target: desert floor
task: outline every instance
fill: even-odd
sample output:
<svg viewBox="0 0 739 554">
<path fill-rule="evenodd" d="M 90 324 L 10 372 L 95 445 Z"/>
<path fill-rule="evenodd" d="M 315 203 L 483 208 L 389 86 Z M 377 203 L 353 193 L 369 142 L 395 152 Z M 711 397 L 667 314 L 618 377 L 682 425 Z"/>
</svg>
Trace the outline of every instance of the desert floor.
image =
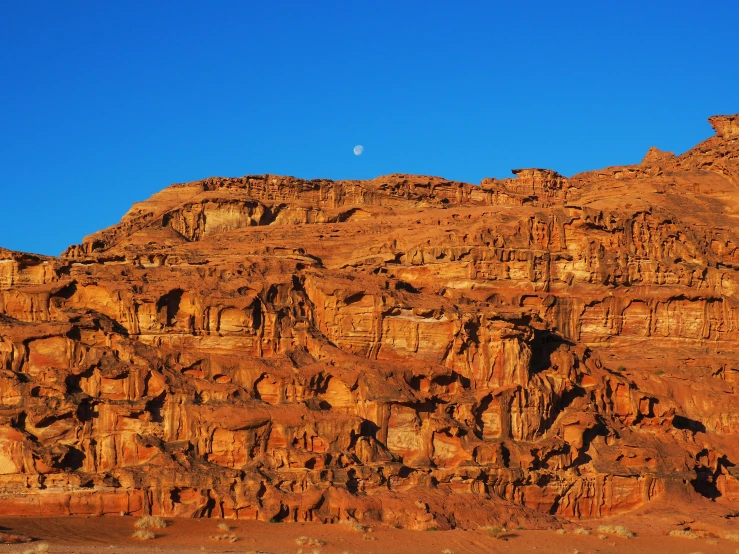
<svg viewBox="0 0 739 554">
<path fill-rule="evenodd" d="M 547 530 L 509 530 L 503 538 L 495 538 L 485 531 L 412 531 L 377 527 L 368 532 L 357 531 L 345 525 L 330 525 L 201 519 L 169 519 L 167 528 L 158 530 L 156 539 L 143 542 L 131 537 L 137 519 L 132 517 L 79 518 L 0 517 L 0 530 L 33 537 L 37 542 L 17 545 L 0 545 L 0 552 L 36 552 L 40 543 L 46 544 L 50 553 L 115 553 L 174 552 L 189 553 L 212 552 L 288 554 L 346 554 L 461 554 L 516 553 L 521 552 L 582 554 L 627 552 L 631 554 L 643 554 L 659 552 L 680 554 L 703 553 L 739 553 L 739 517 L 718 517 L 714 514 L 679 515 L 665 507 L 660 513 L 641 513 L 565 527 L 565 531 Z M 613 526 L 621 525 L 637 534 L 635 538 L 623 538 L 613 533 L 597 530 L 602 525 Z M 669 531 L 683 529 L 690 528 L 697 538 L 683 538 L 669 535 Z M 223 534 L 236 535 L 237 541 L 217 540 L 210 537 Z M 590 535 L 575 533 L 578 527 L 589 529 Z M 232 529 L 227 532 L 217 527 L 224 522 Z M 736 532 L 736 541 L 726 536 Z"/>
</svg>

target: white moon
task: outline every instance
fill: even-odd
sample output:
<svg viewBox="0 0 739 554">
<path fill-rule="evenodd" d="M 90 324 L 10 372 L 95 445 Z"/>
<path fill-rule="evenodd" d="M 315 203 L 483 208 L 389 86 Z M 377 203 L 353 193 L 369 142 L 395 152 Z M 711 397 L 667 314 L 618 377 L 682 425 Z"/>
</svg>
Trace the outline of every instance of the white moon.
<svg viewBox="0 0 739 554">
<path fill-rule="evenodd" d="M 356 156 L 360 156 L 363 152 L 364 151 L 364 147 L 362 145 L 358 145 L 354 147 L 353 151 Z"/>
</svg>

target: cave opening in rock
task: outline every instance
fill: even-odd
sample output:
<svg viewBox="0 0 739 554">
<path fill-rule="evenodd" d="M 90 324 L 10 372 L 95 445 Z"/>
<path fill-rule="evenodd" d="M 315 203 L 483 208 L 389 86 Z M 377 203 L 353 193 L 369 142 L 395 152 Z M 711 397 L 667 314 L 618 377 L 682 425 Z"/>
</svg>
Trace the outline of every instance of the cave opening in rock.
<svg viewBox="0 0 739 554">
<path fill-rule="evenodd" d="M 181 289 L 173 289 L 158 300 L 157 305 L 157 313 L 162 324 L 168 326 L 172 326 L 180 308 L 180 304 L 184 291 Z"/>
</svg>

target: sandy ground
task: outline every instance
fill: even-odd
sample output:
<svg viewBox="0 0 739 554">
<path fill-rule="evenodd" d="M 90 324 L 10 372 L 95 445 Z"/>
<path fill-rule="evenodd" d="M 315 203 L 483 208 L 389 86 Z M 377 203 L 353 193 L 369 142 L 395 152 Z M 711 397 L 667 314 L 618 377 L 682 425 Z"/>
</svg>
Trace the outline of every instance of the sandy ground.
<svg viewBox="0 0 739 554">
<path fill-rule="evenodd" d="M 274 524 L 250 521 L 225 521 L 238 539 L 233 543 L 215 540 L 210 537 L 226 533 L 217 526 L 225 520 L 168 519 L 168 528 L 157 531 L 156 539 L 142 542 L 131 537 L 136 519 L 132 517 L 80 518 L 0 517 L 0 526 L 8 531 L 33 537 L 39 542 L 21 545 L 0 545 L 0 553 L 33 551 L 40 542 L 46 543 L 50 553 L 119 553 L 176 552 L 185 554 L 207 552 L 290 554 L 443 554 L 478 554 L 527 552 L 568 554 L 613 553 L 646 554 L 662 552 L 680 554 L 704 553 L 739 554 L 739 543 L 725 538 L 728 533 L 739 533 L 739 518 L 717 518 L 713 521 L 693 521 L 689 526 L 699 538 L 689 539 L 668 536 L 669 530 L 683 528 L 687 522 L 675 520 L 669 512 L 648 517 L 637 514 L 624 518 L 583 523 L 583 527 L 591 531 L 590 536 L 573 532 L 579 525 L 568 526 L 566 532 L 525 530 L 510 530 L 504 539 L 494 538 L 484 531 L 410 531 L 379 527 L 366 534 L 343 525 L 280 523 Z M 628 539 L 596 530 L 601 525 L 623 525 L 636 533 L 636 537 Z M 296 541 L 301 536 L 321 543 L 299 545 Z"/>
</svg>

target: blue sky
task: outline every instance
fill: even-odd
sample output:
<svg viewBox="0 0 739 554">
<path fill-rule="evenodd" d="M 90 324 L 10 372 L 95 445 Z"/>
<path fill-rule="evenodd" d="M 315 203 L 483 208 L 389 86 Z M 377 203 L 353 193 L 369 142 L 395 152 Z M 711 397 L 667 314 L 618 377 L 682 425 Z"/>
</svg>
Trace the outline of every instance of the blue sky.
<svg viewBox="0 0 739 554">
<path fill-rule="evenodd" d="M 0 2 L 0 203 L 0 247 L 55 255 L 87 234 L 117 222 L 130 205 L 175 182 L 258 173 L 288 174 L 308 178 L 369 178 L 393 172 L 429 174 L 476 183 L 487 176 L 506 177 L 512 167 L 549 167 L 567 175 L 592 168 L 638 162 L 651 145 L 680 153 L 713 133 L 705 119 L 714 114 L 739 112 L 739 78 L 735 24 L 739 17 L 739 2 L 652 1 L 586 2 L 382 2 L 192 2 L 10 1 Z M 356 144 L 366 147 L 363 156 L 352 155 Z"/>
</svg>

